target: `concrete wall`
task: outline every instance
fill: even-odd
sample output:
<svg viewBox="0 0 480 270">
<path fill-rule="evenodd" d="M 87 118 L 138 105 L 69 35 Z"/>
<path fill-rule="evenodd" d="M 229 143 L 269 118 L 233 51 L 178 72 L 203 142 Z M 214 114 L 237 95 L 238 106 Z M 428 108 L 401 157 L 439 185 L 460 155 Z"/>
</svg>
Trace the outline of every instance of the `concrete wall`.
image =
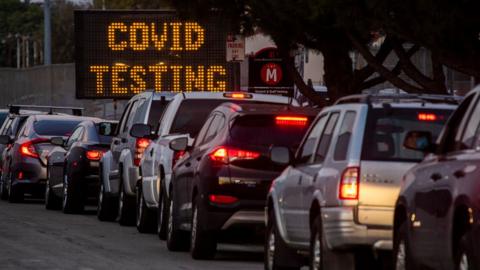
<svg viewBox="0 0 480 270">
<path fill-rule="evenodd" d="M 114 104 L 112 100 L 80 100 L 75 98 L 75 65 L 73 64 L 59 64 L 48 66 L 39 66 L 26 69 L 0 68 L 0 106 L 4 107 L 9 104 L 24 104 L 43 105 L 66 106 L 76 106 L 85 108 L 84 114 L 110 119 L 118 119 L 123 111 L 123 106 L 126 101 L 117 101 L 117 111 L 114 110 Z"/>
</svg>

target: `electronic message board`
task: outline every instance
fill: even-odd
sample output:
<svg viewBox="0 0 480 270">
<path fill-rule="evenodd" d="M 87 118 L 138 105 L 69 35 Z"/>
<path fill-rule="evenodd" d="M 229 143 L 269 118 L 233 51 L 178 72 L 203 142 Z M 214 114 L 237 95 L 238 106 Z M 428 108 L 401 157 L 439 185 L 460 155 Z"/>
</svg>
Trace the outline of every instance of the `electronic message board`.
<svg viewBox="0 0 480 270">
<path fill-rule="evenodd" d="M 226 26 L 214 15 L 203 21 L 181 19 L 174 11 L 113 11 L 85 10 L 75 12 L 75 30 L 76 92 L 77 98 L 87 98 L 91 99 L 106 98 L 112 98 L 117 99 L 128 98 L 147 89 L 176 92 L 203 91 L 218 92 L 233 89 L 233 64 L 226 62 L 226 45 L 227 31 Z"/>
</svg>

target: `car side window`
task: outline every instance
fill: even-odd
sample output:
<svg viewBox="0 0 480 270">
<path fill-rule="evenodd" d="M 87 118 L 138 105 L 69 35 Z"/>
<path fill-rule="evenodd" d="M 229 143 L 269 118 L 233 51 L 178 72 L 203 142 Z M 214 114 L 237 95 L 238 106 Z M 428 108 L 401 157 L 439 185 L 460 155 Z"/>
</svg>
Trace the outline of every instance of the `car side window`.
<svg viewBox="0 0 480 270">
<path fill-rule="evenodd" d="M 6 129 L 7 131 L 10 127 L 13 120 L 12 118 L 8 118 L 7 120 L 2 127 L 1 134 L 4 135 L 8 135 L 8 133 L 6 133 Z"/>
<path fill-rule="evenodd" d="M 345 160 L 347 156 L 351 138 L 356 117 L 356 111 L 347 111 L 342 121 L 342 122 L 335 146 L 334 155 L 334 160 L 341 161 Z"/>
<path fill-rule="evenodd" d="M 212 121 L 215 116 L 216 115 L 211 115 L 204 124 L 200 131 L 195 140 L 194 148 L 195 146 L 195 148 L 200 145 L 204 138 L 206 133 L 210 126 Z"/>
<path fill-rule="evenodd" d="M 309 162 L 315 150 L 314 148 L 322 131 L 323 131 L 327 119 L 327 115 L 326 114 L 322 116 L 321 115 L 319 119 L 310 130 L 299 151 L 295 162 L 300 164 Z"/>
<path fill-rule="evenodd" d="M 205 144 L 209 142 L 214 139 L 218 132 L 223 126 L 225 122 L 225 119 L 223 115 L 217 114 L 216 114 L 205 136 L 205 138 L 202 143 L 203 144 Z"/>
<path fill-rule="evenodd" d="M 473 105 L 475 106 L 471 111 L 470 117 L 466 123 L 465 131 L 464 132 L 461 141 L 461 146 L 460 144 L 461 149 L 472 149 L 474 146 L 475 141 L 477 137 L 478 129 L 480 122 L 480 109 L 479 100 L 477 99 L 476 103 Z"/>
<path fill-rule="evenodd" d="M 330 145 L 333 137 L 333 133 L 335 129 L 337 122 L 338 122 L 339 114 L 338 112 L 331 114 L 325 129 L 324 130 L 319 141 L 315 157 L 315 163 L 319 163 L 323 162 L 330 148 Z"/>
<path fill-rule="evenodd" d="M 138 104 L 136 109 L 135 114 L 133 118 L 133 124 L 138 123 L 143 123 L 144 120 L 146 115 L 149 103 L 146 99 L 142 99 L 138 101 Z"/>
<path fill-rule="evenodd" d="M 132 104 L 130 111 L 130 112 L 127 118 L 126 123 L 122 131 L 124 133 L 128 132 L 133 124 L 135 123 L 134 121 L 136 117 L 134 117 L 138 114 L 138 110 L 137 110 L 139 103 L 138 101 L 134 101 Z"/>
<path fill-rule="evenodd" d="M 79 141 L 83 133 L 83 127 L 78 127 L 72 134 L 69 138 L 66 145 L 68 149 L 69 148 L 76 142 Z"/>
<path fill-rule="evenodd" d="M 129 103 L 125 108 L 125 109 L 120 119 L 117 131 L 116 133 L 118 134 L 123 130 L 129 114 L 132 104 L 133 103 Z"/>
<path fill-rule="evenodd" d="M 446 126 L 445 134 L 443 136 L 441 142 L 440 153 L 443 154 L 456 151 L 462 148 L 459 140 L 461 139 L 460 132 L 461 132 L 460 127 L 467 112 L 473 99 L 474 95 L 471 95 L 464 100 L 450 118 Z"/>
</svg>

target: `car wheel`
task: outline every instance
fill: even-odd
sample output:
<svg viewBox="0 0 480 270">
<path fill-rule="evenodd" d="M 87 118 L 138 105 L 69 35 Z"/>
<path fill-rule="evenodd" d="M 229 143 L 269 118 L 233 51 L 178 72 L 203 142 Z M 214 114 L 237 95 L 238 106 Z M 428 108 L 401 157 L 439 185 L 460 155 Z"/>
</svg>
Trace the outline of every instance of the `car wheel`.
<svg viewBox="0 0 480 270">
<path fill-rule="evenodd" d="M 323 231 L 322 221 L 320 214 L 315 218 L 311 233 L 310 250 L 310 270 L 322 270 L 331 269 L 337 267 L 342 270 L 355 269 L 355 257 L 353 253 L 333 251 L 328 249 L 325 239 Z"/>
<path fill-rule="evenodd" d="M 76 214 L 82 212 L 84 208 L 84 203 L 81 197 L 81 193 L 74 180 L 69 178 L 66 173 L 64 176 L 63 186 L 62 209 L 63 212 L 67 214 Z"/>
<path fill-rule="evenodd" d="M 98 197 L 97 214 L 97 218 L 101 221 L 115 221 L 118 211 L 118 200 L 109 196 L 105 190 L 104 184 L 102 179 L 100 182 L 99 194 Z"/>
<path fill-rule="evenodd" d="M 173 197 L 173 193 L 168 205 L 169 207 L 168 215 L 167 236 L 166 243 L 167 241 L 167 248 L 171 251 L 184 251 L 188 250 L 188 236 L 185 231 L 180 230 L 178 222 L 177 213 L 175 207 Z"/>
<path fill-rule="evenodd" d="M 146 205 L 143 195 L 142 189 L 139 183 L 136 188 L 136 207 L 137 205 L 136 214 L 136 224 L 137 230 L 141 233 L 151 233 L 155 232 L 156 224 L 156 219 L 155 212 Z"/>
<path fill-rule="evenodd" d="M 118 210 L 118 221 L 120 225 L 125 226 L 131 226 L 135 225 L 135 197 L 129 196 L 125 193 L 123 182 L 123 177 L 120 177 L 120 187 L 119 191 Z"/>
<path fill-rule="evenodd" d="M 12 182 L 13 174 L 11 173 L 9 174 L 8 189 L 8 201 L 11 203 L 15 203 L 22 202 L 24 198 L 24 196 L 23 192 L 20 187 L 13 186 Z"/>
<path fill-rule="evenodd" d="M 8 191 L 6 187 L 5 181 L 2 175 L 2 179 L 0 179 L 0 198 L 3 200 L 7 200 L 8 198 Z"/>
<path fill-rule="evenodd" d="M 51 189 L 49 180 L 47 179 L 45 191 L 45 208 L 48 210 L 60 210 L 62 207 L 62 202 L 59 197 L 57 197 Z"/>
<path fill-rule="evenodd" d="M 295 264 L 293 258 L 297 257 L 293 253 L 289 254 L 289 250 L 284 246 L 280 238 L 280 237 L 273 213 L 270 211 L 268 218 L 267 232 L 266 233 L 264 248 L 265 249 L 264 256 L 264 270 L 296 270 L 300 269 L 300 265 L 291 265 Z M 287 262 L 289 264 L 283 264 Z"/>
<path fill-rule="evenodd" d="M 217 241 L 215 237 L 215 232 L 203 229 L 206 224 L 205 210 L 201 208 L 201 201 L 198 195 L 194 200 L 193 210 L 192 217 L 192 225 L 190 237 L 191 243 L 190 247 L 190 251 L 192 258 L 200 260 L 213 259 L 215 255 L 217 247 Z"/>
<path fill-rule="evenodd" d="M 412 262 L 408 240 L 407 235 L 407 223 L 405 222 L 400 225 L 395 233 L 394 237 L 393 260 L 394 270 L 402 270 L 411 269 L 413 265 Z"/>
<path fill-rule="evenodd" d="M 157 233 L 160 239 L 162 240 L 166 240 L 167 235 L 168 219 L 168 200 L 166 196 L 167 195 L 162 192 L 160 194 L 159 203 L 157 211 Z"/>
<path fill-rule="evenodd" d="M 475 259 L 474 256 L 473 245 L 472 240 L 472 236 L 470 232 L 466 232 L 463 236 L 458 244 L 458 247 L 457 252 L 455 258 L 455 270 L 471 270 L 476 269 L 474 266 Z"/>
</svg>

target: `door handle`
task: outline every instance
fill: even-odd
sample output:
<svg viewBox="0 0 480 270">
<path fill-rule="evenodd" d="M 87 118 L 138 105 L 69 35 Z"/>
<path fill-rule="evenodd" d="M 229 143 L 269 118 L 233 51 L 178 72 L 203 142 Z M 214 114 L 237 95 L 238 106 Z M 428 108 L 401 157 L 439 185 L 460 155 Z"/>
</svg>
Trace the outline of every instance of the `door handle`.
<svg viewBox="0 0 480 270">
<path fill-rule="evenodd" d="M 443 178 L 443 177 L 442 175 L 438 173 L 433 173 L 435 174 L 432 174 L 430 178 L 434 181 L 437 181 Z"/>
<path fill-rule="evenodd" d="M 461 178 L 465 177 L 466 174 L 464 170 L 462 169 L 463 170 L 459 170 L 455 172 L 454 171 L 454 176 L 457 178 Z"/>
</svg>

